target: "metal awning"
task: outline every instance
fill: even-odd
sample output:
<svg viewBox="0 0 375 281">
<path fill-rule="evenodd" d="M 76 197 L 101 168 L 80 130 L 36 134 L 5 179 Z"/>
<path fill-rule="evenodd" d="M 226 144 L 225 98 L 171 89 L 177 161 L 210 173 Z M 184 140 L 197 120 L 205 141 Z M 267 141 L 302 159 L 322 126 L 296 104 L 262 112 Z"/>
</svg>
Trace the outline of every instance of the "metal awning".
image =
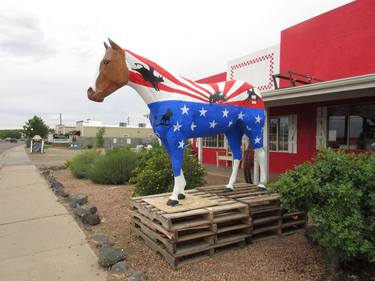
<svg viewBox="0 0 375 281">
<path fill-rule="evenodd" d="M 357 76 L 352 77 L 305 85 L 268 91 L 262 93 L 262 96 L 265 103 L 266 107 L 289 105 L 318 102 L 336 100 L 365 97 L 371 96 L 375 97 L 375 74 L 371 74 L 367 75 Z"/>
</svg>

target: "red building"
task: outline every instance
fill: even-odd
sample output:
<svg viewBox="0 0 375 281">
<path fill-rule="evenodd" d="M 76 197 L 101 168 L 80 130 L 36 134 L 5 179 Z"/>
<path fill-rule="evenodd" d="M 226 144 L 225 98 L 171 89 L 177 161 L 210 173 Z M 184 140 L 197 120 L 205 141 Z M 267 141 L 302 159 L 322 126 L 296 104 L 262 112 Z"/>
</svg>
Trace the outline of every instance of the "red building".
<svg viewBox="0 0 375 281">
<path fill-rule="evenodd" d="M 259 52 L 230 62 L 227 72 L 200 80 L 204 82 L 215 82 L 227 79 L 239 79 L 248 81 L 257 87 L 261 92 L 267 108 L 267 124 L 264 136 L 269 155 L 269 171 L 273 174 L 282 172 L 312 158 L 320 147 L 328 147 L 359 151 L 367 151 L 375 148 L 375 0 L 360 0 L 348 4 L 298 24 L 282 31 L 280 45 Z M 202 163 L 217 164 L 218 156 L 226 150 L 224 137 L 219 136 L 203 140 Z M 285 73 L 289 76 L 288 72 L 298 73 L 319 79 L 319 81 L 311 80 L 303 76 L 301 80 L 311 84 L 298 83 L 299 76 L 292 75 L 297 81 L 294 87 L 291 79 L 277 79 L 280 89 L 275 89 L 272 74 Z M 226 161 L 219 161 L 219 165 L 224 165 Z"/>
</svg>

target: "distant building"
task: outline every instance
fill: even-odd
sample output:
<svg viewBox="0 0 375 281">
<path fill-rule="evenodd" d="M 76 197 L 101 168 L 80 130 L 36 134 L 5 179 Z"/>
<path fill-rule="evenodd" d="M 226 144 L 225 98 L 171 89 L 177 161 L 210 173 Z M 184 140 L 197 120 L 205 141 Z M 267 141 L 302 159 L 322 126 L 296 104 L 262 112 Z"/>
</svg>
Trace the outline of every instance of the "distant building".
<svg viewBox="0 0 375 281">
<path fill-rule="evenodd" d="M 104 136 L 105 142 L 105 147 L 130 146 L 134 147 L 141 144 L 145 145 L 150 143 L 156 140 L 156 137 L 151 127 L 147 127 L 145 123 L 139 123 L 138 127 L 129 125 L 129 124 L 124 122 L 120 122 L 119 125 L 108 125 L 104 124 L 100 121 L 87 120 L 85 121 L 76 121 L 76 128 L 74 134 L 75 135 L 72 140 L 81 143 L 82 146 L 93 145 L 95 144 L 96 136 L 97 133 L 100 128 L 105 128 Z"/>
<path fill-rule="evenodd" d="M 63 124 L 59 124 L 55 126 L 55 134 L 65 135 L 66 134 L 70 134 L 75 131 L 76 131 L 76 126 L 66 126 Z"/>
</svg>

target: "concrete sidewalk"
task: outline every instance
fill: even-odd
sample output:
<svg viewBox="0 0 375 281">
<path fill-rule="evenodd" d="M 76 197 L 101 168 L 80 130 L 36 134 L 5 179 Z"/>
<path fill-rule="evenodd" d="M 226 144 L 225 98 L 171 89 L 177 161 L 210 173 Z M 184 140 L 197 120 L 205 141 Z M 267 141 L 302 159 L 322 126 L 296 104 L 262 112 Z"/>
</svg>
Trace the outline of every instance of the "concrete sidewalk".
<svg viewBox="0 0 375 281">
<path fill-rule="evenodd" d="M 105 281 L 108 274 L 97 266 L 97 258 L 87 243 L 84 234 L 67 210 L 58 202 L 56 197 L 50 189 L 47 183 L 36 168 L 27 157 L 23 146 L 17 146 L 0 155 L 0 281 L 52 281 L 56 280 L 63 281 Z"/>
</svg>

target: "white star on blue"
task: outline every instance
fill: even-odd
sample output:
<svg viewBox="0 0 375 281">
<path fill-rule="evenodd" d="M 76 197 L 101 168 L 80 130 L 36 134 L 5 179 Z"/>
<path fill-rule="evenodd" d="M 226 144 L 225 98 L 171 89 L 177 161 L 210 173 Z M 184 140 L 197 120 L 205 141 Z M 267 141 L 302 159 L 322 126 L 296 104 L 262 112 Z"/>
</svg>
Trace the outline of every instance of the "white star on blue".
<svg viewBox="0 0 375 281">
<path fill-rule="evenodd" d="M 209 128 L 215 128 L 217 124 L 218 125 L 219 124 L 215 122 L 217 121 L 213 120 L 212 122 L 209 122 L 210 126 Z"/>
<path fill-rule="evenodd" d="M 179 143 L 178 141 L 178 148 L 179 148 L 183 149 L 184 147 L 184 142 L 182 139 Z"/>
<path fill-rule="evenodd" d="M 190 127 L 193 132 L 194 130 L 194 129 L 198 126 L 194 124 L 194 123 L 193 121 Z"/>
<path fill-rule="evenodd" d="M 226 108 L 223 112 L 222 110 L 223 116 L 221 117 L 228 117 L 228 114 L 229 112 Z"/>
<path fill-rule="evenodd" d="M 179 124 L 179 122 L 176 123 L 178 124 L 173 125 L 174 129 L 173 131 L 176 132 L 176 131 L 180 131 L 180 128 L 183 126 Z"/>
<path fill-rule="evenodd" d="M 201 116 L 207 117 L 206 116 L 207 109 L 206 111 L 202 106 L 202 108 L 200 111 L 199 109 L 200 115 Z"/>
<path fill-rule="evenodd" d="M 179 109 L 183 110 L 182 111 L 182 115 L 184 115 L 184 114 L 188 115 L 188 111 L 191 109 L 185 106 L 187 105 L 185 105 Z"/>
</svg>

